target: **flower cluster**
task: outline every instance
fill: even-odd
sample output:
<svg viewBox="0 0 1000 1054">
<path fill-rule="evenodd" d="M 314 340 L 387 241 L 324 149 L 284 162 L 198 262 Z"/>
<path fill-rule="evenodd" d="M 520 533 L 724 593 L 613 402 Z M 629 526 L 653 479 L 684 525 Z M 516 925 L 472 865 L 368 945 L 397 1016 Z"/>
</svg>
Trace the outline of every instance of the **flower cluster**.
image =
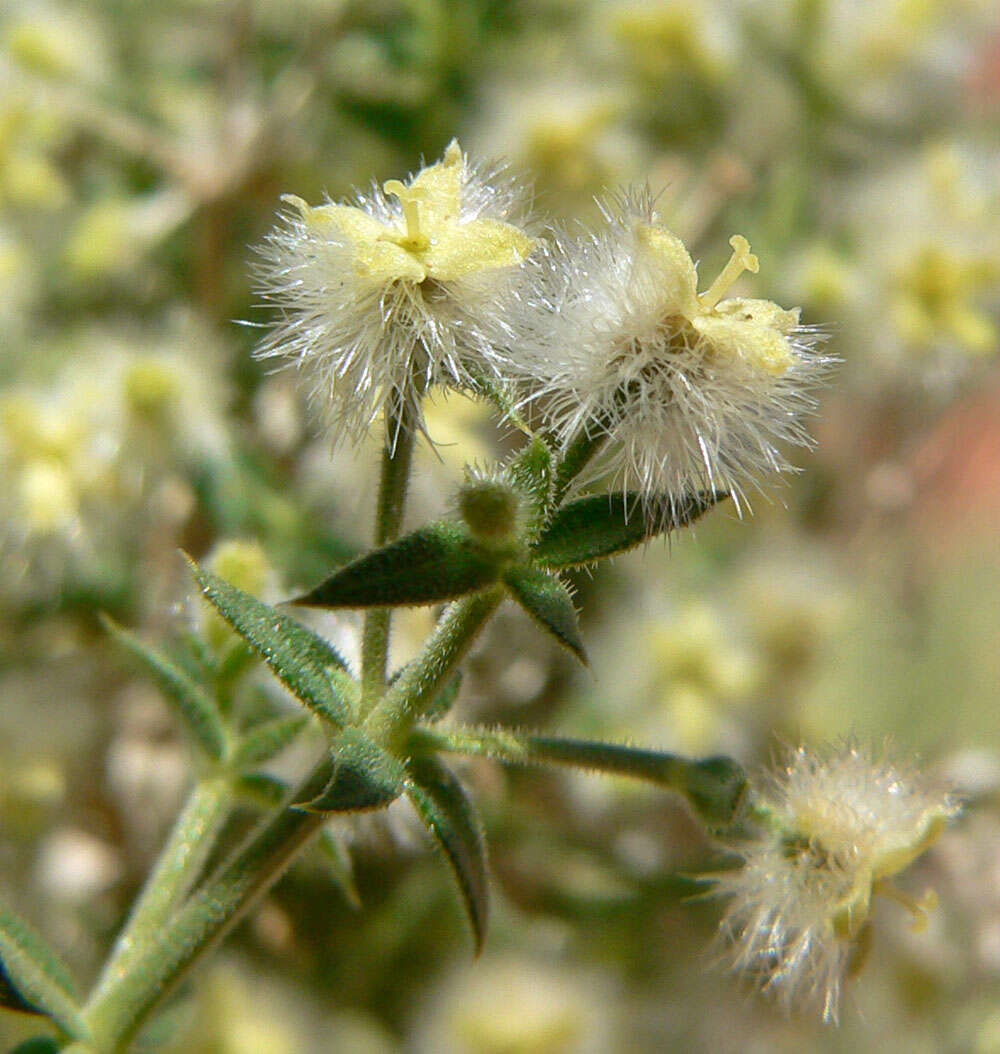
<svg viewBox="0 0 1000 1054">
<path fill-rule="evenodd" d="M 535 302 L 535 316 L 515 362 L 550 428 L 565 445 L 581 433 L 608 440 L 594 470 L 613 472 L 625 490 L 636 490 L 645 503 L 664 507 L 697 488 L 728 490 L 738 499 L 746 483 L 765 471 L 786 468 L 780 442 L 809 443 L 799 417 L 812 406 L 810 392 L 827 361 L 810 350 L 815 336 L 800 325 L 798 310 L 786 310 L 765 299 L 723 298 L 744 271 L 757 272 L 759 263 L 744 237 L 733 236 L 731 260 L 707 290 L 699 295 L 696 267 L 681 240 L 659 223 L 649 193 L 634 193 L 605 204 L 603 226 L 598 232 L 558 240 L 544 293 Z"/>
<path fill-rule="evenodd" d="M 537 244 L 519 225 L 525 204 L 522 192 L 500 169 L 473 166 L 453 140 L 441 161 L 423 169 L 406 184 L 394 179 L 347 204 L 330 203 L 313 207 L 291 194 L 283 199 L 293 208 L 283 227 L 272 234 L 263 248 L 258 276 L 262 293 L 282 310 L 282 320 L 260 349 L 261 356 L 279 356 L 310 368 L 314 400 L 336 436 L 358 440 L 383 411 L 411 414 L 422 428 L 419 398 L 431 385 L 471 387 L 497 371 L 487 332 L 504 325 L 504 313 L 518 267 Z"/>
<path fill-rule="evenodd" d="M 201 328 L 179 318 L 173 332 L 156 345 L 148 332 L 106 327 L 76 334 L 77 361 L 57 373 L 47 385 L 20 384 L 0 393 L 0 490 L 4 495 L 5 515 L 0 522 L 0 554 L 7 572 L 0 586 L 0 597 L 53 597 L 70 582 L 108 576 L 119 560 L 134 562 L 143 548 L 140 525 L 155 522 L 165 534 L 182 526 L 197 502 L 192 482 L 210 466 L 222 465 L 231 452 L 223 417 L 228 397 L 212 358 L 202 353 L 197 361 L 189 350 L 203 335 Z"/>
<path fill-rule="evenodd" d="M 837 1019 L 843 977 L 863 958 L 873 894 L 882 894 L 902 903 L 914 914 L 915 924 L 922 925 L 926 909 L 934 904 L 933 893 L 918 903 L 890 883 L 890 879 L 910 865 L 934 841 L 948 819 L 958 812 L 958 803 L 948 793 L 922 780 L 915 772 L 850 745 L 818 755 L 801 748 L 790 753 L 778 771 L 765 777 L 755 796 L 754 809 L 760 824 L 754 836 L 729 846 L 742 860 L 742 867 L 714 878 L 715 891 L 731 898 L 721 929 L 734 943 L 733 964 L 762 983 L 787 1008 L 807 1002 L 818 1002 L 825 1020 Z"/>
<path fill-rule="evenodd" d="M 472 390 L 486 381 L 513 387 L 563 449 L 582 436 L 604 448 L 583 480 L 608 471 L 647 508 L 668 510 L 693 489 L 727 490 L 738 499 L 764 471 L 786 468 L 781 443 L 809 443 L 800 416 L 812 406 L 810 391 L 828 360 L 812 351 L 816 335 L 799 324 L 799 313 L 765 300 L 726 296 L 744 271 L 757 272 L 758 263 L 745 238 L 732 237 L 733 258 L 707 290 L 699 294 L 697 269 L 682 241 L 658 222 L 649 193 L 632 193 L 602 205 L 602 228 L 575 238 L 558 232 L 545 242 L 532 238 L 511 220 L 522 215 L 520 195 L 501 170 L 474 166 L 453 141 L 440 162 L 423 169 L 406 184 L 394 180 L 349 204 L 310 205 L 286 196 L 296 213 L 266 242 L 260 277 L 262 293 L 282 309 L 282 316 L 258 354 L 281 357 L 311 372 L 313 394 L 338 438 L 359 439 L 382 412 L 405 412 L 421 429 L 420 397 L 432 384 Z"/>
</svg>

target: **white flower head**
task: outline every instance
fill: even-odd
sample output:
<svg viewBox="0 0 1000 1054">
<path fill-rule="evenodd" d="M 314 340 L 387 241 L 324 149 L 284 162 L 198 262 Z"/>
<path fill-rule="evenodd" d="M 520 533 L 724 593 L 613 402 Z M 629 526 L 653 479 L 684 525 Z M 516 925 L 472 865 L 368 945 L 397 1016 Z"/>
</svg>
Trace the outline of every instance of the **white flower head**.
<svg viewBox="0 0 1000 1054">
<path fill-rule="evenodd" d="M 430 385 L 474 386 L 477 378 L 497 371 L 484 331 L 505 331 L 504 302 L 516 292 L 519 267 L 537 243 L 519 227 L 525 206 L 523 193 L 501 168 L 483 168 L 470 163 L 454 140 L 440 161 L 422 169 L 405 184 L 393 179 L 348 203 L 328 203 L 313 207 L 290 195 L 283 198 L 293 210 L 263 244 L 258 272 L 260 292 L 280 309 L 282 317 L 258 351 L 260 357 L 280 356 L 309 372 L 313 398 L 336 437 L 360 440 L 383 409 L 409 409 L 421 429 L 419 398 Z"/>
<path fill-rule="evenodd" d="M 732 237 L 733 258 L 705 293 L 699 294 L 696 267 L 680 239 L 658 223 L 649 192 L 633 192 L 603 206 L 604 227 L 580 238 L 562 237 L 548 258 L 546 295 L 529 307 L 528 336 L 511 355 L 513 368 L 519 372 L 559 440 L 567 444 L 582 431 L 609 439 L 587 478 L 611 469 L 625 490 L 636 490 L 649 508 L 666 507 L 698 488 L 728 489 L 738 500 L 747 481 L 754 481 L 763 472 L 788 467 L 779 449 L 780 442 L 810 443 L 799 416 L 814 406 L 810 393 L 827 360 L 810 352 L 816 335 L 799 325 L 799 313 L 765 300 L 722 297 L 745 270 L 756 272 L 759 265 L 744 237 Z"/>
<path fill-rule="evenodd" d="M 761 780 L 750 800 L 759 825 L 754 835 L 727 846 L 744 861 L 739 869 L 712 878 L 716 893 L 730 897 L 720 933 L 732 945 L 733 966 L 753 977 L 787 1009 L 817 1003 L 826 1021 L 837 1020 L 842 979 L 861 963 L 870 933 L 869 918 L 873 894 L 881 893 L 903 904 L 913 913 L 916 926 L 923 926 L 926 911 L 936 902 L 932 892 L 917 902 L 891 884 L 890 879 L 910 865 L 934 840 L 959 807 L 954 797 L 911 770 L 849 744 L 818 753 L 801 748 L 789 752 L 779 768 Z"/>
</svg>

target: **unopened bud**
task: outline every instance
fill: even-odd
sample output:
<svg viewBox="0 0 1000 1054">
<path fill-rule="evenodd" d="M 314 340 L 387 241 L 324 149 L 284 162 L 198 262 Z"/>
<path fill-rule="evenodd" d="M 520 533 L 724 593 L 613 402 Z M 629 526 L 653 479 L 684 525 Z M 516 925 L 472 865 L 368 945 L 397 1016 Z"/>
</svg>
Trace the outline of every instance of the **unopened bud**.
<svg viewBox="0 0 1000 1054">
<path fill-rule="evenodd" d="M 509 540 L 517 531 L 520 508 L 520 500 L 516 491 L 507 483 L 481 479 L 467 482 L 460 490 L 458 500 L 460 514 L 474 536 L 486 541 L 499 542 Z"/>
</svg>

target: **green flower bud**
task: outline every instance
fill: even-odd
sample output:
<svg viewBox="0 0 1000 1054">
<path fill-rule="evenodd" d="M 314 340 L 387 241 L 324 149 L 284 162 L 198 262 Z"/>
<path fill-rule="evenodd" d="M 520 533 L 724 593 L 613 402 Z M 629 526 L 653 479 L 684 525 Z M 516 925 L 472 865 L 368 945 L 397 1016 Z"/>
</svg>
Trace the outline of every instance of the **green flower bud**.
<svg viewBox="0 0 1000 1054">
<path fill-rule="evenodd" d="M 459 490 L 458 503 L 460 515 L 474 536 L 483 541 L 496 543 L 509 541 L 518 534 L 522 500 L 516 490 L 505 482 L 486 479 L 471 479 Z"/>
</svg>

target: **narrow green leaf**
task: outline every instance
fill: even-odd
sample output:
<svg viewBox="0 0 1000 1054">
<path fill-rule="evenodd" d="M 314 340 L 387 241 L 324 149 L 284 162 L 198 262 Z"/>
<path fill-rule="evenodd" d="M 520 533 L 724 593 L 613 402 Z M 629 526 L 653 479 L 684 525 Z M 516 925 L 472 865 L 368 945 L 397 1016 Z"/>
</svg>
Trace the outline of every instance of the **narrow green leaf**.
<svg viewBox="0 0 1000 1054">
<path fill-rule="evenodd" d="M 45 1012 L 24 998 L 7 975 L 2 960 L 0 960 L 0 1007 L 18 1012 L 45 1016 Z"/>
<path fill-rule="evenodd" d="M 443 850 L 454 872 L 472 929 L 477 954 L 481 951 L 487 931 L 489 907 L 486 849 L 481 820 L 457 778 L 438 758 L 429 755 L 412 759 L 408 767 L 409 774 L 406 790 L 421 819 Z"/>
<path fill-rule="evenodd" d="M 660 751 L 633 747 L 629 745 L 522 733 L 511 729 L 454 726 L 445 728 L 422 725 L 412 730 L 407 741 L 409 749 L 419 754 L 442 751 L 484 756 L 509 764 L 523 765 L 556 764 L 591 772 L 624 776 L 641 780 L 683 795 L 699 818 L 713 831 L 729 830 L 739 819 L 746 793 L 747 777 L 739 763 L 725 755 L 696 760 Z"/>
<path fill-rule="evenodd" d="M 330 644 L 298 622 L 189 561 L 194 575 L 205 597 L 263 659 L 279 679 L 306 705 L 326 721 L 338 727 L 348 721 L 349 709 L 338 692 L 334 690 L 331 671 L 346 670 L 345 662 Z"/>
<path fill-rule="evenodd" d="M 504 582 L 520 605 L 561 643 L 575 654 L 586 665 L 587 658 L 578 623 L 576 611 L 568 589 L 554 574 L 529 566 L 510 567 L 504 574 Z"/>
<path fill-rule="evenodd" d="M 72 980 L 66 968 L 37 933 L 9 910 L 0 905 L 0 1005 L 15 1010 L 48 1016 L 66 1033 L 76 1038 L 87 1038 L 88 1031 L 81 1016 Z"/>
<path fill-rule="evenodd" d="M 405 772 L 400 761 L 380 747 L 356 728 L 346 728 L 333 746 L 334 769 L 332 777 L 326 787 L 314 799 L 296 804 L 296 808 L 306 811 L 336 813 L 374 810 L 387 806 L 403 792 Z"/>
<path fill-rule="evenodd" d="M 553 480 L 552 454 L 550 448 L 536 435 L 510 462 L 506 471 L 512 482 L 525 494 L 529 496 L 535 513 L 531 527 L 534 529 L 538 527 L 549 506 Z"/>
<path fill-rule="evenodd" d="M 307 594 L 294 600 L 298 604 L 322 607 L 377 607 L 426 605 L 452 599 L 477 591 L 496 581 L 498 574 L 497 559 L 472 540 L 460 524 L 440 522 L 425 526 L 379 549 L 373 550 L 347 565 Z"/>
<path fill-rule="evenodd" d="M 702 491 L 677 499 L 664 496 L 652 502 L 647 498 L 644 502 L 637 493 L 617 493 L 588 496 L 568 503 L 556 512 L 533 548 L 533 555 L 540 562 L 554 568 L 564 568 L 582 565 L 627 551 L 656 536 L 692 523 L 729 495 L 724 492 Z"/>
<path fill-rule="evenodd" d="M 327 870 L 349 905 L 354 911 L 360 911 L 362 907 L 362 900 L 356 883 L 352 858 L 344 839 L 338 832 L 331 830 L 328 825 L 322 832 L 317 842 L 317 850 Z"/>
<path fill-rule="evenodd" d="M 134 634 L 118 624 L 108 616 L 102 614 L 101 621 L 113 638 L 143 664 L 146 670 L 159 686 L 177 714 L 207 755 L 216 761 L 221 758 L 225 748 L 225 732 L 221 716 L 215 702 L 205 690 L 193 681 L 189 675 L 143 642 Z"/>
<path fill-rule="evenodd" d="M 219 657 L 215 671 L 215 676 L 218 682 L 223 685 L 229 685 L 235 682 L 256 660 L 256 654 L 242 638 L 234 638 Z"/>
<path fill-rule="evenodd" d="M 24 1041 L 10 1051 L 9 1054 L 58 1054 L 59 1048 L 59 1042 L 50 1036 L 35 1036 Z"/>
<path fill-rule="evenodd" d="M 248 730 L 234 752 L 232 761 L 234 766 L 239 769 L 266 762 L 283 750 L 299 733 L 309 721 L 308 715 L 301 713 L 294 713 L 280 716 L 261 723 Z"/>
</svg>

